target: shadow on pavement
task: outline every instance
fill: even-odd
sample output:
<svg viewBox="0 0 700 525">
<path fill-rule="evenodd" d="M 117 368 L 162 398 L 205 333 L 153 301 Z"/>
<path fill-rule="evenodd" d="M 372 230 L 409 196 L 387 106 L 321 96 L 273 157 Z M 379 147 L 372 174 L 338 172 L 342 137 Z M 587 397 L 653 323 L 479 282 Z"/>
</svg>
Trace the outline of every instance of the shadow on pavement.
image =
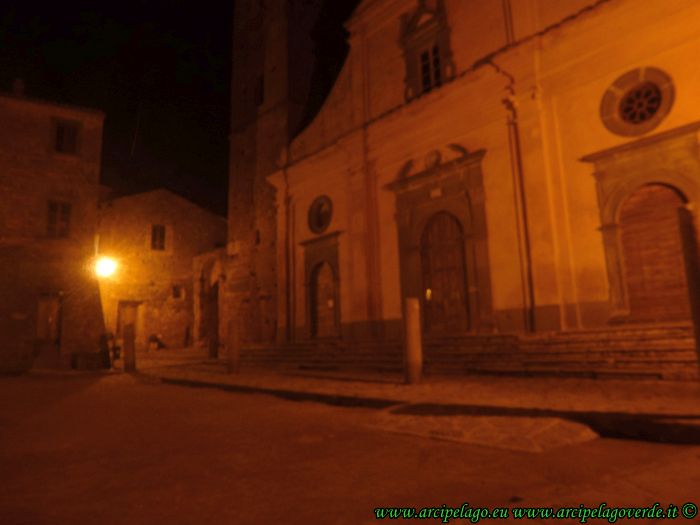
<svg viewBox="0 0 700 525">
<path fill-rule="evenodd" d="M 240 393 L 266 394 L 290 401 L 309 401 L 333 406 L 382 410 L 393 407 L 390 412 L 398 417 L 402 415 L 419 416 L 504 416 L 530 418 L 559 418 L 587 425 L 601 437 L 672 444 L 700 444 L 700 418 L 696 415 L 674 415 L 646 413 L 634 414 L 617 412 L 573 411 L 475 405 L 438 404 L 421 403 L 410 404 L 400 401 L 380 398 L 348 396 L 310 392 L 303 392 L 252 386 L 212 383 L 193 380 L 172 378 L 160 378 L 161 383 L 196 388 L 207 388 Z"/>
<path fill-rule="evenodd" d="M 672 444 L 700 444 L 700 418 L 696 415 L 636 414 L 609 412 L 585 412 L 539 409 L 469 405 L 443 405 L 423 403 L 406 405 L 391 410 L 394 415 L 431 416 L 502 416 L 536 418 L 554 417 L 585 424 L 602 437 Z"/>
<path fill-rule="evenodd" d="M 303 392 L 238 385 L 210 383 L 185 379 L 161 378 L 161 383 L 198 388 L 207 388 L 240 393 L 266 394 L 290 401 L 311 401 L 336 406 L 358 408 L 383 409 L 399 405 L 398 401 L 376 398 L 365 398 L 349 396 L 323 394 L 310 392 Z"/>
</svg>

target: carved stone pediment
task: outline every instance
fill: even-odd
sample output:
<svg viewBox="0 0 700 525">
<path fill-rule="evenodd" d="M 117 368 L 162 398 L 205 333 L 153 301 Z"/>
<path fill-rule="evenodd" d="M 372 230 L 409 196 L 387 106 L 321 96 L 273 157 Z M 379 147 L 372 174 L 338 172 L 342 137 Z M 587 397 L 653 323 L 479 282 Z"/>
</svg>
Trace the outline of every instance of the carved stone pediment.
<svg viewBox="0 0 700 525">
<path fill-rule="evenodd" d="M 411 159 L 405 162 L 394 181 L 386 186 L 387 189 L 397 192 L 402 192 L 419 187 L 423 185 L 433 183 L 438 179 L 448 178 L 458 172 L 463 173 L 469 173 L 469 167 L 479 168 L 482 159 L 486 152 L 482 149 L 472 153 L 458 144 L 451 144 L 442 150 L 431 150 L 424 157 L 422 162 Z"/>
</svg>

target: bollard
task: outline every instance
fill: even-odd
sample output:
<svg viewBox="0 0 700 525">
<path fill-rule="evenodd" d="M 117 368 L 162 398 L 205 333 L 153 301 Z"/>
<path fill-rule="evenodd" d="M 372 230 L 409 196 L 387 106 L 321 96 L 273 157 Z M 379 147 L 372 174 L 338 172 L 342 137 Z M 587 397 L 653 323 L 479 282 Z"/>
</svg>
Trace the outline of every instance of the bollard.
<svg viewBox="0 0 700 525">
<path fill-rule="evenodd" d="M 411 384 L 417 383 L 421 380 L 422 372 L 422 341 L 419 298 L 406 298 L 404 315 L 405 321 L 404 348 L 404 359 L 405 365 L 406 383 Z"/>
<path fill-rule="evenodd" d="M 135 332 L 133 324 L 130 324 L 123 327 L 123 348 L 124 370 L 126 372 L 136 372 L 135 338 Z"/>
<path fill-rule="evenodd" d="M 227 368 L 228 368 L 228 373 L 234 374 L 238 374 L 240 371 L 240 334 L 238 329 L 234 327 L 230 327 L 228 340 L 229 340 Z"/>
</svg>

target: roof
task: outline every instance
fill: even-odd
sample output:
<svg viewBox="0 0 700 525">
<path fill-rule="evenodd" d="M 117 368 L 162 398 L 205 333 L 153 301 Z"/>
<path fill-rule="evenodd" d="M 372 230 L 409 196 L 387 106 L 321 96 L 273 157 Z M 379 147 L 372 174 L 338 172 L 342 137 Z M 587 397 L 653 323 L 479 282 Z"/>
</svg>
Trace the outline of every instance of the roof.
<svg viewBox="0 0 700 525">
<path fill-rule="evenodd" d="M 143 198 L 149 195 L 161 194 L 165 197 L 169 199 L 177 200 L 187 205 L 198 209 L 210 215 L 223 221 L 227 221 L 226 218 L 210 210 L 205 208 L 194 202 L 166 188 L 157 188 L 152 190 L 114 197 L 105 201 L 105 204 L 119 201 L 122 202 L 131 199 Z"/>
<path fill-rule="evenodd" d="M 68 110 L 91 114 L 92 115 L 104 119 L 105 115 L 105 112 L 97 109 L 60 103 L 29 97 L 22 95 L 16 95 L 12 93 L 4 92 L 0 92 L 0 97 L 12 100 L 19 102 L 23 102 L 31 104 L 40 105 L 56 108 L 60 108 Z"/>
</svg>

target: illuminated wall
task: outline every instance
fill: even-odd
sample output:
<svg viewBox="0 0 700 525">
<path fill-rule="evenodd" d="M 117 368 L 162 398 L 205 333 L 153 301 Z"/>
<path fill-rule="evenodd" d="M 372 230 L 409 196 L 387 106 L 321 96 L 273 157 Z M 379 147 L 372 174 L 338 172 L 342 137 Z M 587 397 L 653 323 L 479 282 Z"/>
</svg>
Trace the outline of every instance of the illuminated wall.
<svg viewBox="0 0 700 525">
<path fill-rule="evenodd" d="M 98 287 L 91 267 L 97 222 L 97 202 L 102 136 L 103 114 L 98 111 L 57 105 L 16 95 L 0 95 L 0 189 L 3 203 L 0 209 L 0 320 L 5 340 L 1 353 L 6 368 L 30 366 L 35 358 L 47 366 L 67 365 L 71 353 L 97 350 L 98 338 L 103 329 Z"/>
<path fill-rule="evenodd" d="M 109 330 L 119 336 L 119 302 L 133 304 L 137 315 L 136 331 L 138 348 L 146 348 L 149 336 L 156 335 L 169 347 L 176 348 L 191 344 L 195 337 L 193 310 L 194 299 L 193 278 L 193 257 L 225 244 L 226 224 L 225 220 L 171 192 L 162 189 L 113 199 L 102 204 L 100 209 L 99 252 L 119 262 L 114 276 L 100 280 L 105 319 Z"/>
<path fill-rule="evenodd" d="M 488 274 L 488 288 L 474 291 L 491 318 L 482 329 L 500 332 L 524 331 L 530 322 L 535 331 L 568 330 L 605 326 L 617 315 L 611 288 L 615 282 L 608 242 L 603 239 L 595 161 L 582 158 L 620 146 L 632 148 L 643 158 L 649 141 L 666 133 L 698 145 L 693 131 L 683 127 L 700 120 L 699 75 L 689 64 L 700 51 L 699 4 L 683 0 L 640 2 L 628 0 L 557 2 L 426 1 L 421 12 L 421 2 L 390 0 L 362 2 L 349 24 L 351 51 L 332 92 L 314 121 L 293 140 L 286 164 L 268 179 L 277 189 L 277 257 L 279 281 L 278 331 L 289 331 L 298 339 L 309 337 L 309 276 L 306 261 L 320 250 L 337 250 L 341 322 L 345 338 L 398 337 L 406 280 L 406 255 L 412 248 L 401 241 L 401 210 L 395 182 L 405 178 L 406 186 L 430 176 L 422 201 L 406 204 L 414 210 L 453 198 L 454 191 L 440 174 L 467 154 L 485 151 L 478 168 L 483 188 L 471 191 L 468 202 L 484 202 L 487 252 L 473 267 Z M 605 126 L 601 113 L 603 96 L 624 74 L 654 67 L 671 79 L 675 95 L 665 114 L 659 112 L 651 130 L 642 126 L 632 135 L 622 135 Z M 415 34 L 429 26 L 431 13 L 443 10 L 454 70 L 444 69 L 441 83 L 423 94 L 406 97 L 408 77 L 402 33 L 415 15 Z M 655 156 L 670 171 L 694 170 L 691 145 L 681 153 L 669 142 Z M 308 228 L 311 202 L 325 194 L 334 203 L 331 223 L 322 234 Z M 650 164 L 630 161 L 623 175 L 634 181 Z M 658 169 L 643 180 L 674 180 Z M 605 159 L 620 157 L 614 150 Z M 406 220 L 421 215 L 413 210 Z"/>
</svg>

